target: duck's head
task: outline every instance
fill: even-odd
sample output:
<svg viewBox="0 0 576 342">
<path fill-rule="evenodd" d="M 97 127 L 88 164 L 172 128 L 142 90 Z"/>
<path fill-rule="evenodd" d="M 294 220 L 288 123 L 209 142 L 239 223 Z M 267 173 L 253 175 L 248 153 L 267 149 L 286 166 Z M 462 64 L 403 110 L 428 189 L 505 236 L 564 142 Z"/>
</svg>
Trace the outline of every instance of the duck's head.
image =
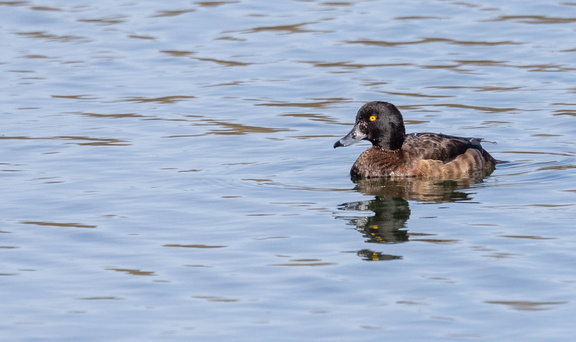
<svg viewBox="0 0 576 342">
<path fill-rule="evenodd" d="M 334 143 L 334 148 L 344 146 L 348 146 L 361 140 L 368 140 L 375 146 L 379 146 L 391 150 L 395 150 L 400 149 L 404 141 L 405 129 L 403 119 L 399 110 L 392 103 L 377 101 L 367 103 L 360 108 L 357 114 L 354 128 L 346 136 Z"/>
</svg>

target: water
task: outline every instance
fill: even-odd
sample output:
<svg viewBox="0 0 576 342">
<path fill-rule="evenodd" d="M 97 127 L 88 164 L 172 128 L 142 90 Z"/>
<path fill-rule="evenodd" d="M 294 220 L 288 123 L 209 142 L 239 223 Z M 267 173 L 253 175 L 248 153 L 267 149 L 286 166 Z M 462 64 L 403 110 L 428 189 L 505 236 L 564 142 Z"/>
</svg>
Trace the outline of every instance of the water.
<svg viewBox="0 0 576 342">
<path fill-rule="evenodd" d="M 576 298 L 575 247 L 575 164 L 574 39 L 574 2 L 407 2 L 235 1 L 201 2 L 59 1 L 0 1 L 2 115 L 0 174 L 2 178 L 0 272 L 2 337 L 10 341 L 111 340 L 212 340 L 225 341 L 366 340 L 572 340 Z M 357 108 L 370 99 L 391 101 L 403 111 L 409 132 L 428 131 L 486 138 L 485 147 L 498 159 L 509 161 L 484 179 L 389 184 L 351 183 L 348 169 L 366 145 L 333 150 L 333 143 L 350 130 Z"/>
</svg>

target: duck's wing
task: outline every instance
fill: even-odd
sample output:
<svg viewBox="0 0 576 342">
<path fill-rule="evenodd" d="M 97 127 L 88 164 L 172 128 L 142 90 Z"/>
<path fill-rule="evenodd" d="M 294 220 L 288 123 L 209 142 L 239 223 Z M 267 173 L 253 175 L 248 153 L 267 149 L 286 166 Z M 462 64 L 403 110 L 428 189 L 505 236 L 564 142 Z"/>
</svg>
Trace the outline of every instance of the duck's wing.
<svg viewBox="0 0 576 342">
<path fill-rule="evenodd" d="M 484 155 L 489 155 L 481 146 L 482 138 L 466 138 L 434 133 L 413 133 L 405 136 L 405 141 L 402 148 L 412 156 L 421 159 L 426 159 L 439 160 L 445 163 L 452 161 L 457 157 L 463 154 L 469 149 L 477 149 Z"/>
</svg>

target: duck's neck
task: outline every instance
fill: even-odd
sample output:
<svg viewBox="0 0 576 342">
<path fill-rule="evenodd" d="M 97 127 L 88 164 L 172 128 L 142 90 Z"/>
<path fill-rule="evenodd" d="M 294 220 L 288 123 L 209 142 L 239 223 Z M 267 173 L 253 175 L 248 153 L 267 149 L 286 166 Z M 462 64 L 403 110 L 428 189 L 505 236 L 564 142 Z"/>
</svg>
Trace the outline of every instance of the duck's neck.
<svg viewBox="0 0 576 342">
<path fill-rule="evenodd" d="M 383 152 L 388 153 L 396 154 L 400 155 L 403 151 L 402 148 L 392 149 L 378 145 L 375 145 L 371 148 L 377 149 Z"/>
<path fill-rule="evenodd" d="M 402 147 L 404 141 L 404 137 L 402 135 L 401 139 L 392 139 L 382 140 L 377 142 L 373 142 L 373 146 L 392 151 L 400 151 Z"/>
<path fill-rule="evenodd" d="M 373 145 L 389 150 L 400 150 L 403 144 L 405 139 L 405 135 L 404 126 L 402 125 L 399 127 L 394 126 L 390 128 L 390 134 L 384 134 L 376 141 L 372 141 Z"/>
</svg>

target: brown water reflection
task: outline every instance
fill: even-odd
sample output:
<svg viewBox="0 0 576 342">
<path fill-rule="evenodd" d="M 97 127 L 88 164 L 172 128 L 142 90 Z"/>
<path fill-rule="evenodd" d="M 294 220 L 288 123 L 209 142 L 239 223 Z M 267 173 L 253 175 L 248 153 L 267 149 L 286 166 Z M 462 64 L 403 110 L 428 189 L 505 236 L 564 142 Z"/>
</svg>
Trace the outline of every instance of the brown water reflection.
<svg viewBox="0 0 576 342">
<path fill-rule="evenodd" d="M 85 43 L 90 41 L 90 39 L 85 37 L 73 35 L 58 35 L 54 34 L 44 31 L 36 31 L 32 32 L 18 32 L 15 34 L 30 38 L 44 39 L 49 41 L 64 42 L 81 42 Z"/>
<path fill-rule="evenodd" d="M 172 10 L 174 11 L 168 10 L 161 10 L 159 11 L 154 15 L 151 17 L 172 17 L 181 15 L 197 11 L 194 9 L 187 9 L 185 10 Z"/>
<path fill-rule="evenodd" d="M 114 271 L 118 272 L 125 273 L 132 275 L 143 276 L 155 276 L 156 272 L 152 271 L 143 271 L 139 269 L 135 269 L 115 268 L 107 268 L 105 269 Z"/>
<path fill-rule="evenodd" d="M 553 17 L 538 15 L 525 15 L 523 16 L 500 16 L 494 19 L 488 20 L 486 21 L 514 21 L 522 23 L 531 24 L 559 24 L 572 23 L 576 22 L 576 18 L 567 18 Z"/>
<path fill-rule="evenodd" d="M 346 103 L 351 102 L 351 98 L 310 98 L 308 102 L 286 102 L 282 101 L 266 102 L 256 104 L 256 106 L 284 107 L 295 107 L 312 108 L 321 109 L 328 108 L 338 103 Z"/>
<path fill-rule="evenodd" d="M 511 309 L 519 311 L 536 311 L 549 310 L 553 308 L 553 306 L 560 305 L 568 304 L 568 301 L 545 302 L 529 301 L 510 301 L 502 300 L 500 301 L 486 301 L 486 303 L 491 304 L 504 305 Z"/>
<path fill-rule="evenodd" d="M 153 103 L 170 104 L 195 98 L 195 96 L 181 95 L 172 95 L 174 96 L 152 97 L 154 98 L 140 97 L 131 97 L 123 98 L 121 101 L 131 102 L 146 103 L 152 102 Z"/>
<path fill-rule="evenodd" d="M 473 46 L 477 45 L 482 46 L 505 45 L 520 45 L 523 43 L 506 40 L 507 41 L 496 41 L 492 42 L 488 41 L 462 41 L 453 39 L 443 38 L 430 37 L 412 41 L 401 41 L 397 42 L 377 40 L 350 40 L 345 43 L 352 44 L 357 44 L 379 46 L 391 47 L 403 45 L 411 45 L 431 43 L 445 43 L 458 45 Z"/>
<path fill-rule="evenodd" d="M 267 26 L 259 27 L 255 27 L 243 32 L 248 33 L 255 33 L 269 31 L 274 31 L 272 32 L 278 31 L 288 33 L 302 33 L 319 32 L 326 33 L 331 31 L 321 31 L 317 30 L 305 29 L 302 27 L 313 24 L 316 24 L 316 22 L 305 22 L 301 23 L 289 25 Z M 232 32 L 234 31 L 229 31 Z"/>
<path fill-rule="evenodd" d="M 97 226 L 95 225 L 90 225 L 78 223 L 70 223 L 56 222 L 34 221 L 22 221 L 19 223 L 23 224 L 41 226 L 63 227 L 68 228 L 97 228 Z"/>
<path fill-rule="evenodd" d="M 123 139 L 107 138 L 101 138 L 82 136 L 64 136 L 42 137 L 16 136 L 0 136 L 0 140 L 57 140 L 72 141 L 72 143 L 79 145 L 102 146 L 127 146 L 132 144 L 127 141 Z"/>
</svg>

